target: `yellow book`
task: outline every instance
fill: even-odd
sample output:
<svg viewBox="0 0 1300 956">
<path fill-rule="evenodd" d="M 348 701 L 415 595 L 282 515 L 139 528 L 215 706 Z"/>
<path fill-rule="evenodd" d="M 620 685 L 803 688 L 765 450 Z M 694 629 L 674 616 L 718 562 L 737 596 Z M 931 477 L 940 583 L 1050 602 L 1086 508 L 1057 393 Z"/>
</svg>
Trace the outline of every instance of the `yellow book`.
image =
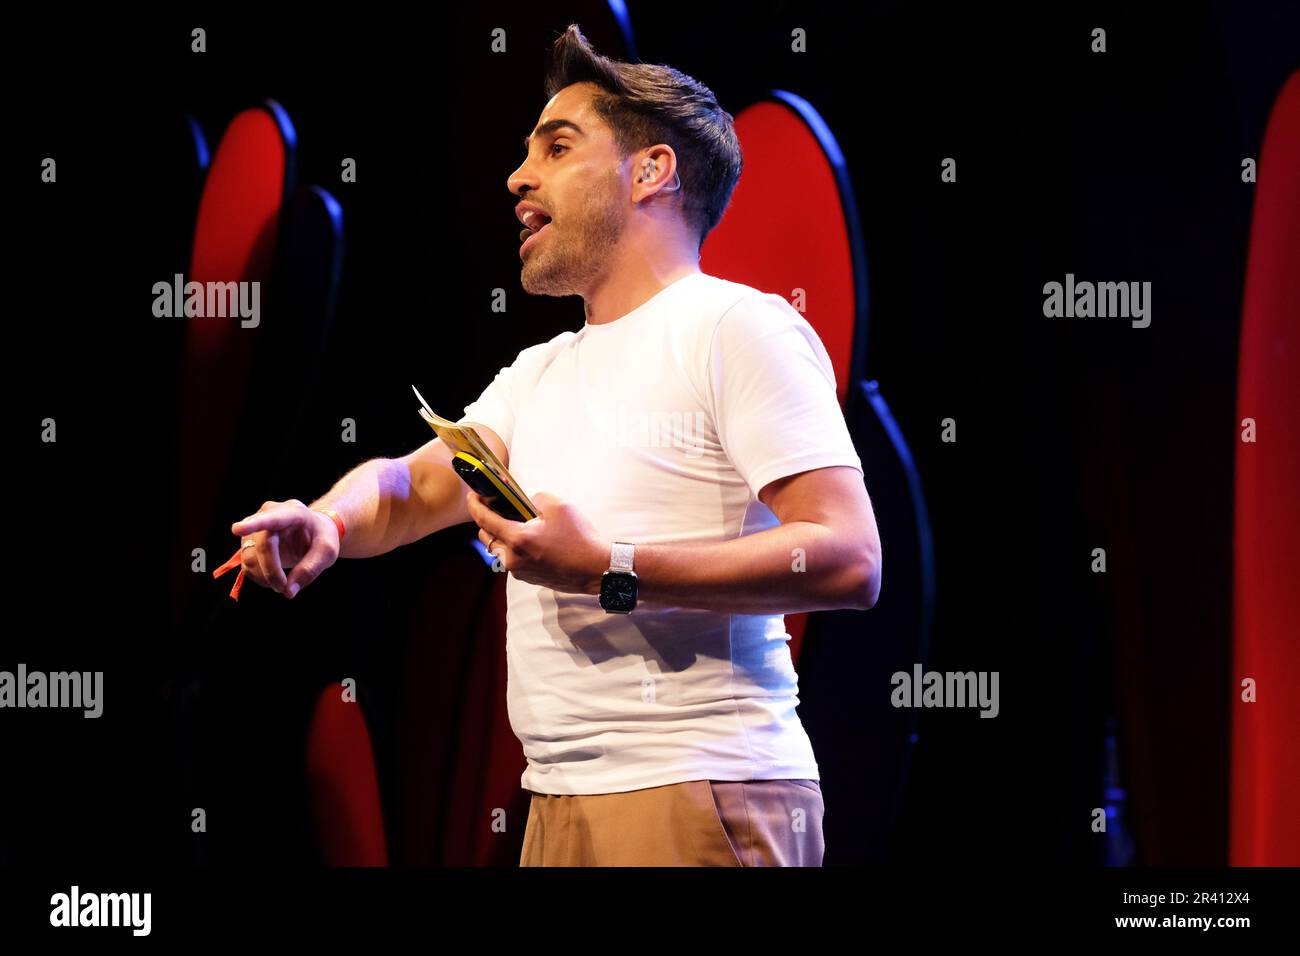
<svg viewBox="0 0 1300 956">
<path fill-rule="evenodd" d="M 526 521 L 538 516 L 539 512 L 504 466 L 472 426 L 455 423 L 435 414 L 414 386 L 411 386 L 422 406 L 418 412 L 453 453 L 452 466 L 459 476 L 496 512 L 507 518 Z"/>
</svg>

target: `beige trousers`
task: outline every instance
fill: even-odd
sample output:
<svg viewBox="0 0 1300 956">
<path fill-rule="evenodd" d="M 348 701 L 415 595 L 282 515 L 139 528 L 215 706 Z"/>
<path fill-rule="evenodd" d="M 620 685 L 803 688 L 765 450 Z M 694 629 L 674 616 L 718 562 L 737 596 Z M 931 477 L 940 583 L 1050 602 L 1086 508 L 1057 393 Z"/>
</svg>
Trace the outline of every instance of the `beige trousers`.
<svg viewBox="0 0 1300 956">
<path fill-rule="evenodd" d="M 824 850 L 822 827 L 824 807 L 817 780 L 774 780 L 724 781 L 696 780 L 620 793 L 585 795 L 551 795 L 532 792 L 519 866 L 821 866 Z"/>
</svg>

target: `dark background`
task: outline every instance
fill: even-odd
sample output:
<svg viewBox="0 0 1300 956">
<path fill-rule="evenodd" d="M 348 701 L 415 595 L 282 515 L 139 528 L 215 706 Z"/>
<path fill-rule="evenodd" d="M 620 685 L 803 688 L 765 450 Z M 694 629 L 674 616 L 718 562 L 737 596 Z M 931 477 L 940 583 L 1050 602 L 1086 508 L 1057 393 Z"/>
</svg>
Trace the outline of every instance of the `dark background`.
<svg viewBox="0 0 1300 956">
<path fill-rule="evenodd" d="M 1147 11 L 1085 3 L 1029 14 L 898 3 L 721 5 L 630 9 L 641 59 L 669 63 L 707 83 L 734 114 L 770 87 L 794 90 L 823 113 L 847 157 L 864 229 L 871 284 L 868 376 L 879 380 L 918 461 L 934 524 L 940 588 L 932 669 L 1000 671 L 1001 716 L 926 711 L 913 780 L 889 858 L 966 865 L 979 861 L 1102 862 L 1087 816 L 1102 800 L 1106 720 L 1112 716 L 1138 863 L 1224 864 L 1227 860 L 1232 465 L 1237 337 L 1253 186 L 1241 182 L 1241 159 L 1257 156 L 1270 102 L 1298 60 L 1300 21 L 1293 4 L 1224 2 Z M 17 98 L 14 146 L 5 152 L 11 226 L 5 505 L 12 570 L 0 668 L 105 670 L 106 716 L 92 722 L 60 711 L 4 713 L 5 810 L 0 863 L 312 861 L 293 724 L 317 679 L 344 666 L 382 703 L 400 681 L 398 633 L 419 609 L 420 570 L 473 536 L 467 525 L 372 561 L 342 563 L 292 605 L 248 591 L 235 628 L 215 601 L 182 609 L 170 591 L 176 517 L 186 502 L 172 475 L 181 422 L 174 403 L 180 322 L 152 318 L 150 286 L 184 263 L 187 184 L 172 172 L 178 114 L 193 111 L 213 142 L 233 113 L 270 95 L 287 108 L 299 132 L 299 181 L 324 184 L 344 206 L 346 266 L 337 323 L 319 368 L 284 367 L 263 414 L 283 427 L 278 442 L 243 452 L 242 511 L 211 516 L 210 567 L 236 546 L 227 523 L 270 498 L 314 498 L 362 459 L 405 454 L 429 437 L 414 411 L 409 382 L 452 419 L 521 348 L 582 324 L 580 301 L 526 297 L 518 286 L 517 228 L 505 182 L 545 101 L 540 82 L 551 38 L 577 21 L 601 53 L 621 54 L 599 4 L 496 6 L 450 19 L 413 12 L 288 20 L 174 17 L 67 31 L 53 14 L 14 33 L 30 67 Z M 1079 280 L 1152 282 L 1153 322 L 1045 320 L 1041 286 L 1070 272 Z M 241 823 L 197 850 L 187 836 L 194 791 Z M 220 723 L 188 729 L 174 718 L 199 680 L 225 705 Z M 394 715 L 381 704 L 371 713 L 383 786 L 389 778 Z M 510 54 L 494 58 L 485 38 L 493 25 L 507 28 Z M 59 159 L 58 188 L 38 182 L 39 157 Z M 338 183 L 339 156 L 358 158 L 359 183 Z M 210 53 L 189 54 L 189 29 L 206 26 Z M 789 54 L 791 27 L 807 28 L 810 53 Z M 57 419 L 58 444 L 39 443 L 39 421 Z M 359 422 L 356 445 L 338 441 L 343 416 Z M 1107 29 L 1108 53 L 1089 53 L 1092 27 Z M 957 158 L 957 184 L 939 182 L 940 160 Z M 1108 573 L 1090 573 L 1092 548 L 1107 548 Z M 489 311 L 491 289 L 507 289 L 509 312 Z M 956 418 L 958 442 L 940 442 L 940 420 Z M 282 420 L 311 381 L 306 414 Z"/>
</svg>

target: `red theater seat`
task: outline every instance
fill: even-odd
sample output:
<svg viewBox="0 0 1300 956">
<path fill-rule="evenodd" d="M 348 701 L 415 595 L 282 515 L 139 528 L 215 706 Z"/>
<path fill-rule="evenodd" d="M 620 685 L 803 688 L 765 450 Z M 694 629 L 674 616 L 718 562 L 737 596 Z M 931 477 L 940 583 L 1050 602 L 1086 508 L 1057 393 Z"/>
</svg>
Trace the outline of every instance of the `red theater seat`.
<svg viewBox="0 0 1300 956">
<path fill-rule="evenodd" d="M 1300 362 L 1300 145 L 1300 73 L 1293 73 L 1277 98 L 1263 139 L 1248 253 L 1240 343 L 1236 428 L 1248 417 L 1256 422 L 1256 441 L 1236 444 L 1234 552 L 1234 659 L 1227 691 L 1232 701 L 1231 866 L 1300 866 L 1300 640 L 1300 554 L 1295 537 L 1300 526 L 1300 389 L 1296 363 Z M 1243 702 L 1243 679 L 1256 682 L 1256 703 Z"/>
<path fill-rule="evenodd" d="M 379 790 L 370 737 L 360 703 L 344 699 L 342 684 L 329 684 L 320 691 L 309 727 L 305 761 L 306 776 L 322 863 L 333 866 L 385 866 L 389 862 Z"/>
<path fill-rule="evenodd" d="M 268 282 L 283 203 L 292 188 L 296 133 L 280 105 L 270 101 L 262 106 L 239 113 L 229 124 L 212 158 L 199 204 L 187 282 Z M 263 326 L 243 327 L 239 318 L 195 317 L 174 319 L 184 323 L 185 341 L 181 373 L 179 466 L 175 484 L 185 495 L 178 523 L 178 554 L 188 554 L 192 548 L 211 545 L 210 532 L 231 518 L 217 512 L 221 491 L 231 465 L 234 441 L 252 361 Z M 179 562 L 176 582 L 177 608 L 186 608 L 196 577 Z"/>
</svg>

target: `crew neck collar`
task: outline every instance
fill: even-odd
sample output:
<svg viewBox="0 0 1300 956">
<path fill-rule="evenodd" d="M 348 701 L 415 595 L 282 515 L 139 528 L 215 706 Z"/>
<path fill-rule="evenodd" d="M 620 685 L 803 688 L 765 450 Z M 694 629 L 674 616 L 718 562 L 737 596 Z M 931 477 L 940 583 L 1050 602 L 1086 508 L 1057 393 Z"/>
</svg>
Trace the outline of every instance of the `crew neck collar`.
<svg viewBox="0 0 1300 956">
<path fill-rule="evenodd" d="M 608 322 L 596 324 L 585 322 L 582 328 L 584 334 L 603 334 L 613 328 L 648 311 L 655 304 L 661 301 L 670 290 L 676 289 L 689 280 L 702 278 L 705 274 L 701 272 L 692 272 L 680 277 L 661 289 L 640 305 L 616 319 Z"/>
</svg>

